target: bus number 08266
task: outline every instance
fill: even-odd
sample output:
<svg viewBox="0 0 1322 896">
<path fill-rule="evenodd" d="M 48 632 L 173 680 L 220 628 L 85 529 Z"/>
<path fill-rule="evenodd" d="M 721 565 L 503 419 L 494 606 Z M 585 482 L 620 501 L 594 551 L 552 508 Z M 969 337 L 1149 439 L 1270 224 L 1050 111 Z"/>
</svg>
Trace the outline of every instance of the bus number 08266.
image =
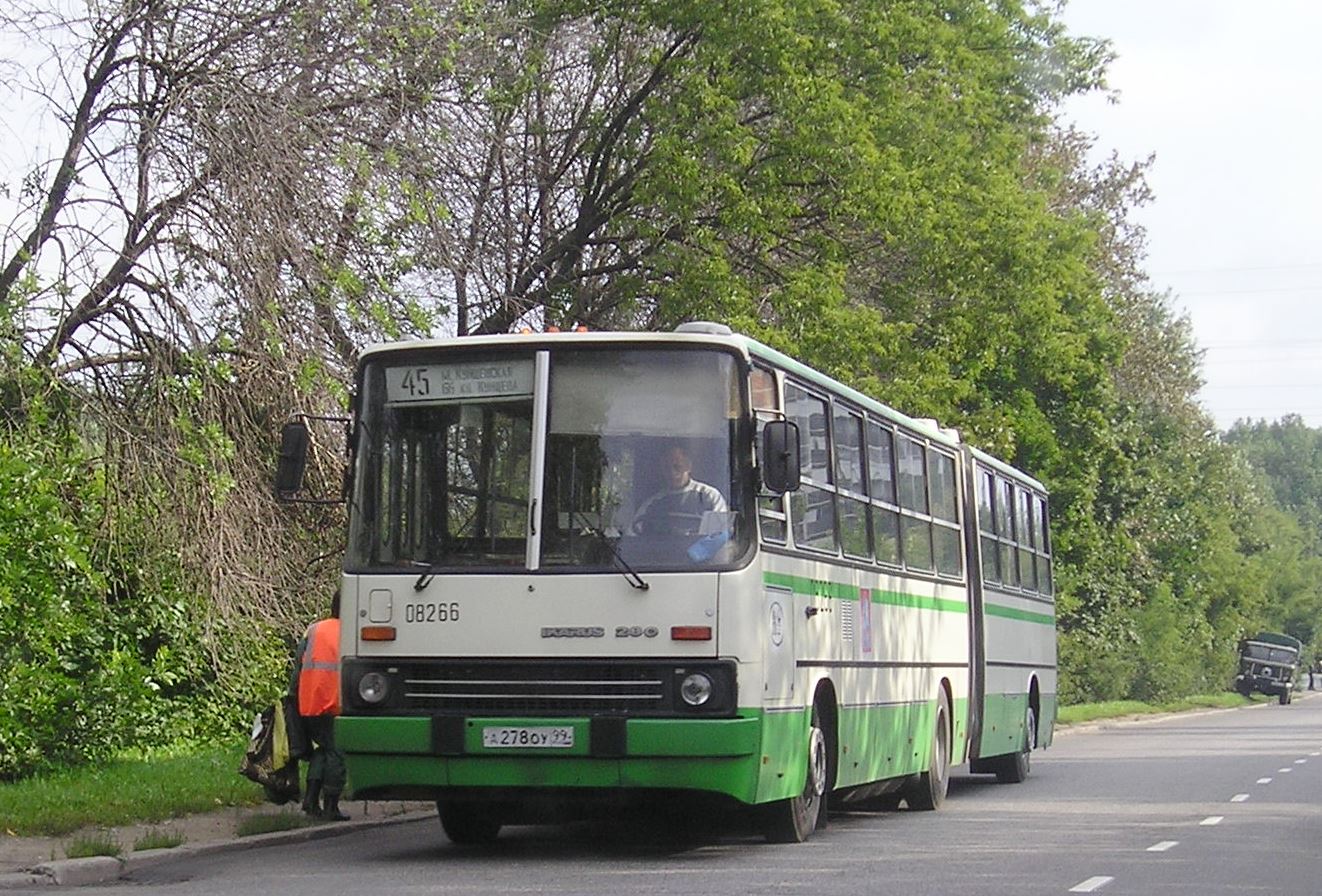
<svg viewBox="0 0 1322 896">
<path fill-rule="evenodd" d="M 439 603 L 405 603 L 404 613 L 405 623 L 443 623 L 459 621 L 460 606 L 457 602 Z"/>
</svg>

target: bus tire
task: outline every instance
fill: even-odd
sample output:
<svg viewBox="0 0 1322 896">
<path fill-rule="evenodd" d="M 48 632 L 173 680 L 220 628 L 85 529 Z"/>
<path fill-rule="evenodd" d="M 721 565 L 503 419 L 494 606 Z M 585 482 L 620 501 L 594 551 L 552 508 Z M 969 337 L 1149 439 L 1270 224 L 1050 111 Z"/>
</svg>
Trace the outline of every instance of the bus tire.
<svg viewBox="0 0 1322 896">
<path fill-rule="evenodd" d="M 1030 774 L 1030 754 L 1036 746 L 1036 716 L 1031 703 L 1026 710 L 1025 727 L 1022 749 L 1018 752 L 998 758 L 995 773 L 999 783 L 1022 783 Z"/>
<path fill-rule="evenodd" d="M 456 845 L 480 845 L 493 843 L 497 838 L 501 827 L 501 822 L 484 811 L 478 806 L 472 803 L 458 802 L 454 803 L 438 802 L 438 813 L 441 825 L 448 839 Z"/>
<path fill-rule="evenodd" d="M 824 819 L 829 773 L 829 746 L 823 726 L 824 713 L 818 699 L 813 705 L 808 741 L 807 769 L 802 791 L 796 796 L 768 804 L 763 810 L 763 831 L 766 841 L 774 843 L 798 843 L 808 839 Z"/>
<path fill-rule="evenodd" d="M 931 752 L 927 770 L 904 792 L 905 800 L 911 810 L 930 811 L 939 808 L 944 801 L 948 790 L 951 748 L 949 699 L 942 688 L 938 701 L 935 723 L 933 728 Z"/>
</svg>

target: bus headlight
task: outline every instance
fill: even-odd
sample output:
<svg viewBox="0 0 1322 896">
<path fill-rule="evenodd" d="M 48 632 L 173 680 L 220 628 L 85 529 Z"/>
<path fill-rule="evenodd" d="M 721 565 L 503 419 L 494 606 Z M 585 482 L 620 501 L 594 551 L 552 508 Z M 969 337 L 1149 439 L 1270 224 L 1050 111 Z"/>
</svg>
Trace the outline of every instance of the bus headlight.
<svg viewBox="0 0 1322 896">
<path fill-rule="evenodd" d="M 693 672 L 684 677 L 680 686 L 680 695 L 685 704 L 695 707 L 703 706 L 710 700 L 713 692 L 713 682 L 707 674 L 700 672 Z"/>
<path fill-rule="evenodd" d="M 370 671 L 363 675 L 358 681 L 358 694 L 363 702 L 370 705 L 376 705 L 384 702 L 389 694 L 389 679 L 382 672 Z"/>
</svg>

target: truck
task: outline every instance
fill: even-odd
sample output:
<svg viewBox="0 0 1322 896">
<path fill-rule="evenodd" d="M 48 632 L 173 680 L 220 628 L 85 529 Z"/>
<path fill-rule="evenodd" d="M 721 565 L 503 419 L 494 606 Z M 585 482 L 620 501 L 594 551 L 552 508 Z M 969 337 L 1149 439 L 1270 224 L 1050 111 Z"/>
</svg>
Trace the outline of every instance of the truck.
<svg viewBox="0 0 1322 896">
<path fill-rule="evenodd" d="M 1239 646 L 1239 670 L 1235 679 L 1235 689 L 1246 697 L 1255 692 L 1277 697 L 1280 705 L 1290 704 L 1295 687 L 1302 649 L 1300 640 L 1286 634 L 1271 632 L 1260 632 L 1254 636 L 1241 639 Z"/>
</svg>

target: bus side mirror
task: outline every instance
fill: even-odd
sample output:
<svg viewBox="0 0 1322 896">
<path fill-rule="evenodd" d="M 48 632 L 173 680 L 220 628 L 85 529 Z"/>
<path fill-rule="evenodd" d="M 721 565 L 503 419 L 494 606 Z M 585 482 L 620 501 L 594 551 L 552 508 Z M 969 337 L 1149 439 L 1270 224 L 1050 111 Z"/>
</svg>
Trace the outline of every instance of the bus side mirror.
<svg viewBox="0 0 1322 896">
<path fill-rule="evenodd" d="M 305 422 L 299 420 L 287 423 L 282 427 L 275 482 L 275 491 L 277 499 L 284 500 L 293 499 L 302 490 L 310 439 L 309 431 Z"/>
<path fill-rule="evenodd" d="M 778 494 L 798 490 L 800 483 L 800 444 L 798 427 L 793 421 L 775 420 L 764 424 L 762 432 L 762 445 L 761 458 L 763 483 L 768 490 Z"/>
</svg>

